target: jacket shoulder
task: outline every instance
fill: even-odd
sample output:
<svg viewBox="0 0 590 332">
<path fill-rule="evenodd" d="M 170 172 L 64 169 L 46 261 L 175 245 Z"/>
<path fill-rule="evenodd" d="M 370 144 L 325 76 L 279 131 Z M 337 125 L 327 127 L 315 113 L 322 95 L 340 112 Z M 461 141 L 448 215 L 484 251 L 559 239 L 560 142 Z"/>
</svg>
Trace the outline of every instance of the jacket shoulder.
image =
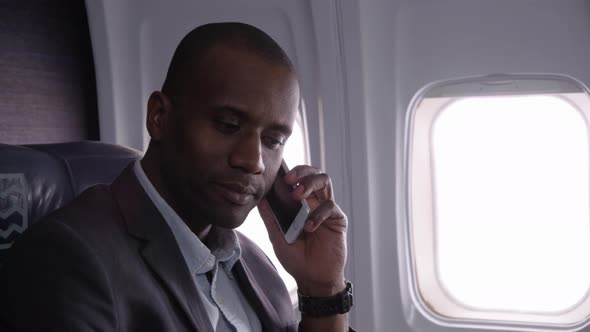
<svg viewBox="0 0 590 332">
<path fill-rule="evenodd" d="M 113 196 L 111 189 L 108 185 L 96 185 L 89 188 L 82 193 L 65 206 L 53 212 L 37 223 L 61 223 L 66 225 L 75 232 L 85 239 L 90 240 L 97 238 L 109 237 L 108 234 L 114 235 L 120 227 L 121 214 L 118 209 L 118 206 Z M 31 227 L 35 228 L 36 224 Z"/>
</svg>

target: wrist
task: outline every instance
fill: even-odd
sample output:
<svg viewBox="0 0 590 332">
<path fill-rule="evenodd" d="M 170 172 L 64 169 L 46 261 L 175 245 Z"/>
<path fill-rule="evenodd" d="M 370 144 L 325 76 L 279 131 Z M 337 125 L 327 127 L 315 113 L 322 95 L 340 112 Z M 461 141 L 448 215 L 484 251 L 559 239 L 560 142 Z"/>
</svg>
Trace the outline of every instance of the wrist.
<svg viewBox="0 0 590 332">
<path fill-rule="evenodd" d="M 333 282 L 325 283 L 310 283 L 298 284 L 298 289 L 299 293 L 305 296 L 316 297 L 321 297 L 332 296 L 341 292 L 346 288 L 346 281 L 343 277 L 341 280 Z"/>
<path fill-rule="evenodd" d="M 325 296 L 307 296 L 301 293 L 301 290 L 298 291 L 299 309 L 303 316 L 327 317 L 347 313 L 353 305 L 353 296 L 352 283 L 347 281 L 344 289 L 333 295 Z"/>
</svg>

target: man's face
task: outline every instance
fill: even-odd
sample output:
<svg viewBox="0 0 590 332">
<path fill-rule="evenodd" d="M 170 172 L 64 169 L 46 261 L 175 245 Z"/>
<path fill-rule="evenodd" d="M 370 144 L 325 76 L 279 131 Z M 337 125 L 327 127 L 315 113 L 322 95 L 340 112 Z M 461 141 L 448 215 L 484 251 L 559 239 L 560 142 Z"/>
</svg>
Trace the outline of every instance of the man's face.
<svg viewBox="0 0 590 332">
<path fill-rule="evenodd" d="M 226 228 L 235 228 L 243 222 L 251 209 L 255 207 L 271 187 L 281 163 L 284 144 L 291 133 L 299 102 L 299 90 L 297 80 L 287 67 L 275 64 L 257 55 L 225 47 L 215 47 L 209 51 L 194 72 L 183 92 L 171 99 L 172 103 L 167 129 L 161 141 L 162 157 L 162 176 L 174 206 L 187 223 L 211 224 Z"/>
</svg>

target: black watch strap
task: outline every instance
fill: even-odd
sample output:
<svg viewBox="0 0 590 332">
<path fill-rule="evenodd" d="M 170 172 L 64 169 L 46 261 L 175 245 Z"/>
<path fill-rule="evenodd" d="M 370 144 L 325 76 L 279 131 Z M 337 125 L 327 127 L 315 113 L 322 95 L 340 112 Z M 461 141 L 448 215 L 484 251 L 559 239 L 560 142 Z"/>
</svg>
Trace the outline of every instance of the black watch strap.
<svg viewBox="0 0 590 332">
<path fill-rule="evenodd" d="M 353 306 L 353 291 L 351 282 L 347 281 L 346 284 L 346 288 L 341 292 L 335 295 L 327 297 L 318 297 L 304 296 L 298 290 L 299 308 L 302 314 L 319 317 L 322 316 L 328 316 L 338 314 L 343 314 L 349 312 L 351 307 Z"/>
</svg>

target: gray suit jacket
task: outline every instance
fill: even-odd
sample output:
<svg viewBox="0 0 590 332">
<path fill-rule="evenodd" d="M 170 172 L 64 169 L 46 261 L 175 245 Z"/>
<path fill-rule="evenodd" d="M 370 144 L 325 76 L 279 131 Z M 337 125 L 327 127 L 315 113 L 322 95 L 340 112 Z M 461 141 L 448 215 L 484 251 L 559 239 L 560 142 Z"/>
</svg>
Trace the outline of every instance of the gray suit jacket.
<svg viewBox="0 0 590 332">
<path fill-rule="evenodd" d="M 138 182 L 131 167 L 127 167 L 111 186 L 99 185 L 87 190 L 66 207 L 54 212 L 43 221 L 34 225 L 16 241 L 0 274 L 0 325 L 14 331 L 213 331 L 181 253 L 170 229 Z M 286 288 L 269 260 L 257 246 L 243 235 L 238 234 L 243 255 L 233 270 L 242 290 L 259 317 L 265 331 L 297 331 L 297 322 Z"/>
</svg>

